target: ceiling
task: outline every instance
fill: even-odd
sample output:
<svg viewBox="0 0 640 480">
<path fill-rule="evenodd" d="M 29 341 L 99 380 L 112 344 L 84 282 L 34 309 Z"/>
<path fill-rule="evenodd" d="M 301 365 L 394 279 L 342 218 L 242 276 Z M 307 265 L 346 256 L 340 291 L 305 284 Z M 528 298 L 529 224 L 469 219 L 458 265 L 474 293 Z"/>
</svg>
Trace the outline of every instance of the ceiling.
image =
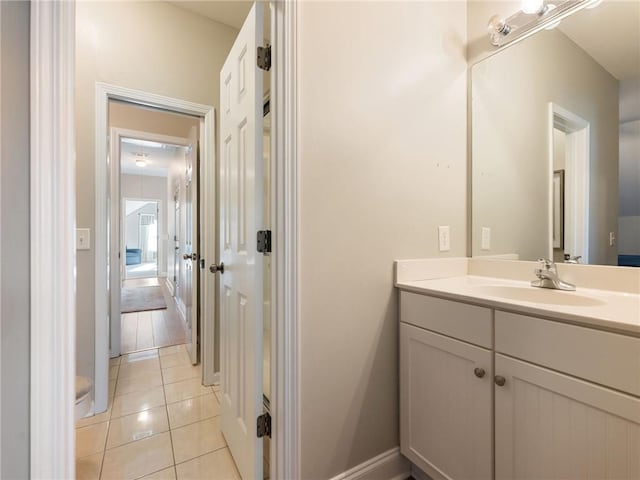
<svg viewBox="0 0 640 480">
<path fill-rule="evenodd" d="M 143 146 L 123 140 L 121 144 L 121 173 L 126 174 L 167 177 L 169 172 L 173 168 L 177 168 L 177 163 L 185 157 L 182 151 L 185 147 L 179 147 L 159 144 L 152 146 L 147 145 Z M 142 155 L 147 162 L 147 166 L 141 167 L 136 165 L 136 160 Z"/>
<path fill-rule="evenodd" d="M 558 28 L 566 35 L 583 49 L 610 73 L 619 80 L 640 77 L 640 3 L 636 0 L 627 1 L 613 0 L 604 0 L 602 4 L 595 8 L 583 10 L 564 20 Z"/>
<path fill-rule="evenodd" d="M 125 216 L 127 216 L 151 203 L 157 203 L 155 202 L 144 201 L 134 200 L 125 200 Z"/>
<path fill-rule="evenodd" d="M 173 1 L 167 2 L 197 14 L 238 29 L 240 29 L 253 3 L 253 2 L 241 0 L 235 0 L 231 1 Z"/>
</svg>

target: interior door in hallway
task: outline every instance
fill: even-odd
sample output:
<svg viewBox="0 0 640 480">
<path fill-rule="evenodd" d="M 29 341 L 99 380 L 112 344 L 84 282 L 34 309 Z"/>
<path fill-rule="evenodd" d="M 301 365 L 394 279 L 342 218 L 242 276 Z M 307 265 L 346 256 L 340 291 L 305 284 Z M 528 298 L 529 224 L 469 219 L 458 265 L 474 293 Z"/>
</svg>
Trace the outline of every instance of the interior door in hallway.
<svg viewBox="0 0 640 480">
<path fill-rule="evenodd" d="M 221 122 L 221 161 L 219 165 L 220 197 L 220 259 L 224 264 L 224 274 L 220 276 L 221 420 L 222 429 L 242 477 L 246 479 L 263 478 L 262 441 L 256 437 L 256 420 L 263 410 L 262 365 L 262 315 L 263 291 L 262 260 L 256 249 L 256 232 L 263 228 L 263 166 L 262 157 L 263 73 L 256 65 L 256 52 L 263 39 L 263 5 L 255 2 L 227 58 L 220 74 Z"/>
<path fill-rule="evenodd" d="M 199 289 L 199 281 L 198 254 L 199 250 L 198 207 L 198 146 L 197 129 L 192 127 L 189 135 L 190 143 L 185 157 L 186 163 L 184 219 L 184 252 L 183 256 L 185 313 L 187 330 L 187 349 L 192 363 L 196 364 L 199 360 L 199 346 L 200 332 L 198 303 Z"/>
</svg>

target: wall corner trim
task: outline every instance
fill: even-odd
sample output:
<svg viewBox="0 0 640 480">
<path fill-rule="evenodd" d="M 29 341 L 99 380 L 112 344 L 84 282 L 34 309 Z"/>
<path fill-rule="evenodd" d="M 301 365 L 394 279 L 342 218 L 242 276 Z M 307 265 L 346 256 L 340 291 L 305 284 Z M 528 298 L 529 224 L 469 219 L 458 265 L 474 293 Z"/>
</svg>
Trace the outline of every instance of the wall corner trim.
<svg viewBox="0 0 640 480">
<path fill-rule="evenodd" d="M 379 480 L 383 479 L 394 480 L 405 480 L 411 475 L 411 464 L 405 457 L 401 455 L 399 447 L 395 447 L 352 468 L 332 478 L 331 480 Z"/>
<path fill-rule="evenodd" d="M 299 227 L 300 201 L 299 186 L 300 156 L 298 138 L 298 55 L 297 48 L 298 0 L 288 2 L 270 1 L 273 47 L 271 77 L 271 96 L 273 123 L 275 135 L 272 141 L 272 210 L 274 245 L 272 269 L 272 284 L 275 294 L 272 298 L 271 317 L 274 321 L 272 332 L 273 357 L 271 363 L 273 432 L 271 455 L 271 478 L 301 478 L 301 422 L 300 399 L 301 392 L 299 331 L 301 319 L 299 297 L 300 287 L 299 256 L 300 246 Z"/>
<path fill-rule="evenodd" d="M 75 55 L 75 2 L 31 2 L 30 99 L 31 103 L 30 158 L 30 390 L 30 478 L 74 478 L 75 329 L 75 154 L 74 101 Z"/>
</svg>

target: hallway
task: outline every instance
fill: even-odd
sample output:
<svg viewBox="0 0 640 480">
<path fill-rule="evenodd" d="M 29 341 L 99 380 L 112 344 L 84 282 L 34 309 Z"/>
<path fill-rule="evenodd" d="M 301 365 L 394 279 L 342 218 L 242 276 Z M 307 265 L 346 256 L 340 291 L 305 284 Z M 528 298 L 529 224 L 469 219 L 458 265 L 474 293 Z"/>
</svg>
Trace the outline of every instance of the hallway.
<svg viewBox="0 0 640 480">
<path fill-rule="evenodd" d="M 124 287 L 139 287 L 160 286 L 167 307 L 166 309 L 124 313 L 121 317 L 121 352 L 128 353 L 148 349 L 182 344 L 187 341 L 185 326 L 174 299 L 170 294 L 163 278 L 147 278 L 145 279 L 130 279 L 124 281 Z"/>
<path fill-rule="evenodd" d="M 191 366 L 184 344 L 129 354 L 110 360 L 109 407 L 106 413 L 84 419 L 76 424 L 76 479 L 110 479 L 196 479 L 209 478 L 215 480 L 240 479 L 239 475 L 220 429 L 217 387 L 202 387 L 201 382 L 201 366 Z"/>
</svg>

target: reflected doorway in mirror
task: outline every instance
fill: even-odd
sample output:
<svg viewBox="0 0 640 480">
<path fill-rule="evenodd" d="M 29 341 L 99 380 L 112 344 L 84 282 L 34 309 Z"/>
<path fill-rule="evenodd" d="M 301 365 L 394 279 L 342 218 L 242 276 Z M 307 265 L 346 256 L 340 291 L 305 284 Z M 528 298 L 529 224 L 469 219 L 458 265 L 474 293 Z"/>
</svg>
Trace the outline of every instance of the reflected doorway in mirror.
<svg viewBox="0 0 640 480">
<path fill-rule="evenodd" d="M 563 169 L 553 171 L 553 246 L 554 250 L 564 250 L 564 208 L 565 203 L 564 190 L 564 169 Z"/>
<path fill-rule="evenodd" d="M 549 208 L 550 232 L 552 232 L 550 242 L 552 258 L 563 261 L 565 253 L 575 256 L 580 256 L 588 263 L 589 223 L 589 187 L 590 155 L 589 140 L 590 123 L 576 114 L 550 101 L 549 106 L 549 177 L 551 181 Z"/>
</svg>

